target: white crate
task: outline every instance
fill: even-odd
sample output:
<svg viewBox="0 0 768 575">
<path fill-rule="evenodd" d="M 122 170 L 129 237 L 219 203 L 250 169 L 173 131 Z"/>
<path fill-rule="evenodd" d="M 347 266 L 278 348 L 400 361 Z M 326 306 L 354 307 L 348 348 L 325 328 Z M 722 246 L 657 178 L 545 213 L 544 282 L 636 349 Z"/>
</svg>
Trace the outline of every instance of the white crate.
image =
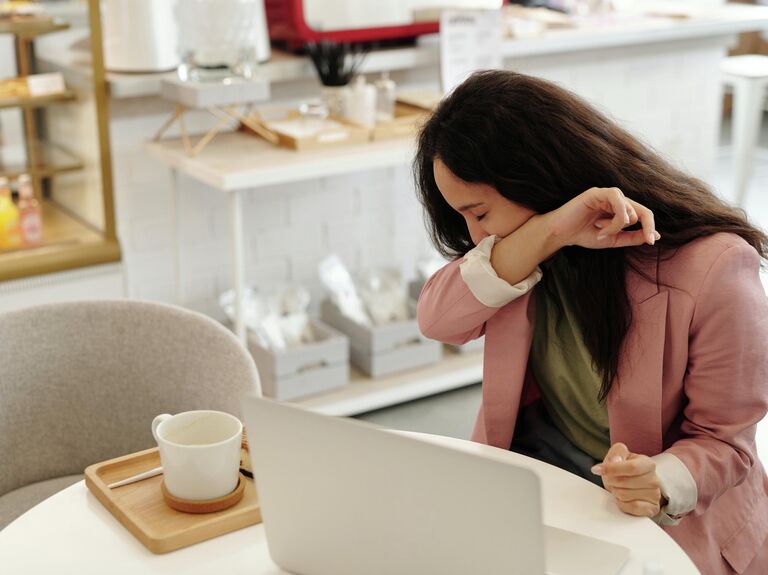
<svg viewBox="0 0 768 575">
<path fill-rule="evenodd" d="M 287 400 L 326 391 L 346 385 L 349 381 L 349 342 L 347 337 L 319 320 L 311 319 L 311 325 L 317 341 L 282 351 L 271 350 L 262 346 L 249 334 L 249 349 L 255 360 L 259 371 L 264 396 L 282 400 Z"/>
<path fill-rule="evenodd" d="M 412 305 L 412 319 L 381 326 L 366 327 L 358 324 L 343 315 L 332 301 L 326 299 L 321 305 L 321 316 L 324 321 L 347 335 L 350 341 L 350 356 L 352 364 L 370 376 L 375 377 L 428 365 L 439 361 L 442 356 L 442 347 L 440 343 L 427 338 L 420 333 Z"/>
</svg>

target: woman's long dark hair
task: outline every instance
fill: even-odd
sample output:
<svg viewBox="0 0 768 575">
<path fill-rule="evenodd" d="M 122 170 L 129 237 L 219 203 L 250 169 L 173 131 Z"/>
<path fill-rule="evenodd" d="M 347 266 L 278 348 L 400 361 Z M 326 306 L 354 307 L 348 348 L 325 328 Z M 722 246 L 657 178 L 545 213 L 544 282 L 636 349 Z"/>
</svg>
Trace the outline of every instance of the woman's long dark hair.
<svg viewBox="0 0 768 575">
<path fill-rule="evenodd" d="M 715 196 L 703 182 L 681 172 L 576 95 L 548 81 L 508 71 L 488 71 L 474 74 L 441 103 L 420 131 L 414 165 L 417 188 L 434 245 L 445 257 L 456 258 L 474 247 L 463 217 L 454 211 L 443 198 L 434 180 L 433 161 L 438 157 L 454 175 L 466 182 L 488 184 L 509 200 L 542 214 L 554 210 L 591 187 L 619 187 L 626 196 L 651 209 L 662 238 L 653 254 L 658 258 L 660 250 L 674 249 L 694 239 L 719 232 L 730 232 L 741 236 L 765 258 L 768 237 L 748 222 L 742 211 L 731 207 Z M 625 280 L 629 254 L 642 250 L 618 249 L 591 250 L 572 246 L 561 251 L 574 278 L 573 295 L 585 344 L 603 378 L 599 398 L 605 400 L 617 373 L 621 347 L 632 320 Z"/>
</svg>

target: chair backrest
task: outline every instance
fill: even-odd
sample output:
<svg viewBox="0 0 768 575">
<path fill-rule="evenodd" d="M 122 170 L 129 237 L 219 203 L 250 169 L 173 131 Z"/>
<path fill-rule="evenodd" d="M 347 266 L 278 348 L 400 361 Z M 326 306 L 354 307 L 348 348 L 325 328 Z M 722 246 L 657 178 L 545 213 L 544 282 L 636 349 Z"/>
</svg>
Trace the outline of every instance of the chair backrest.
<svg viewBox="0 0 768 575">
<path fill-rule="evenodd" d="M 229 331 L 207 316 L 162 304 L 131 301 L 98 301 L 47 305 L 0 314 L 0 495 L 27 484 L 64 475 L 82 473 L 87 465 L 154 446 L 150 425 L 155 415 L 198 409 L 215 409 L 239 415 L 242 396 L 258 388 L 258 374 L 251 355 Z"/>
</svg>

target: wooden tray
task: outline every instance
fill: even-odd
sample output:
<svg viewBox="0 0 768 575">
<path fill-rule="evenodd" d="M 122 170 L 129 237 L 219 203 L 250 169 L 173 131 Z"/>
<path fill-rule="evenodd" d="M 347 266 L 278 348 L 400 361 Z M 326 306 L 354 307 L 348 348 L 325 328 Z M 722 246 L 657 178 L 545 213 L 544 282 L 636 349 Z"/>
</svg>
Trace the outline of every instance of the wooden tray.
<svg viewBox="0 0 768 575">
<path fill-rule="evenodd" d="M 298 151 L 318 150 L 341 146 L 367 143 L 369 139 L 369 129 L 334 118 L 328 119 L 335 122 L 335 126 L 306 136 L 299 137 L 281 130 L 278 123 L 270 123 L 266 125 L 277 135 L 279 145 Z"/>
<path fill-rule="evenodd" d="M 261 513 L 253 479 L 246 479 L 245 492 L 241 501 L 231 508 L 210 514 L 189 514 L 173 510 L 164 501 L 161 490 L 162 475 L 110 490 L 107 485 L 161 465 L 157 447 L 89 466 L 85 471 L 85 484 L 105 507 L 138 539 L 153 553 L 164 553 L 200 542 L 232 531 L 261 522 Z"/>
<path fill-rule="evenodd" d="M 278 146 L 289 148 L 300 152 L 310 150 L 326 149 L 339 146 L 368 143 L 370 137 L 370 130 L 341 118 L 329 117 L 327 128 L 300 134 L 300 122 L 301 117 L 297 109 L 276 108 L 260 111 L 259 120 L 265 129 L 275 135 Z M 241 132 L 254 133 L 253 128 L 244 123 L 240 127 Z M 290 130 L 299 130 L 296 134 Z"/>
</svg>

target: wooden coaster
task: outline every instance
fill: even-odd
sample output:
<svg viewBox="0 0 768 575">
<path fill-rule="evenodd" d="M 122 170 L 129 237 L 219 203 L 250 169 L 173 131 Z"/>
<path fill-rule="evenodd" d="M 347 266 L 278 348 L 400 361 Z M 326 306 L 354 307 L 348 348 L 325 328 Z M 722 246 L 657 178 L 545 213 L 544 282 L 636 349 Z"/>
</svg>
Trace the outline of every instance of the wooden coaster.
<svg viewBox="0 0 768 575">
<path fill-rule="evenodd" d="M 208 500 L 190 500 L 178 498 L 172 495 L 167 491 L 164 480 L 161 484 L 161 488 L 163 496 L 168 506 L 178 511 L 187 513 L 200 514 L 211 513 L 221 511 L 229 508 L 235 505 L 242 499 L 245 489 L 246 478 L 240 473 L 238 485 L 231 493 L 219 498 Z"/>
<path fill-rule="evenodd" d="M 247 438 L 245 429 L 242 434 L 241 451 L 240 471 L 248 478 L 253 478 L 253 474 L 250 461 L 250 455 L 248 449 L 248 445 Z"/>
</svg>

